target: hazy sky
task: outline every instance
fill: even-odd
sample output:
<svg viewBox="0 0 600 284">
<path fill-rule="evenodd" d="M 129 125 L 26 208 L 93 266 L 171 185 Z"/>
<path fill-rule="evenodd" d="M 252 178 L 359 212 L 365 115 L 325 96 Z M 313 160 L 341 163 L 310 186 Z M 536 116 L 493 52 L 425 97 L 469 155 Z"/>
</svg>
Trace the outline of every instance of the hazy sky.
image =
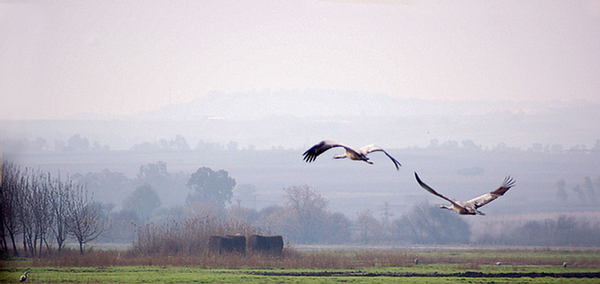
<svg viewBox="0 0 600 284">
<path fill-rule="evenodd" d="M 102 114 L 131 114 L 154 109 L 172 103 L 188 102 L 215 90 L 226 92 L 312 88 L 389 94 L 394 97 L 452 100 L 563 100 L 584 99 L 600 103 L 600 1 L 396 1 L 392 0 L 368 1 L 220 1 L 4 1 L 0 3 L 0 119 L 52 119 L 80 112 Z"/>
</svg>

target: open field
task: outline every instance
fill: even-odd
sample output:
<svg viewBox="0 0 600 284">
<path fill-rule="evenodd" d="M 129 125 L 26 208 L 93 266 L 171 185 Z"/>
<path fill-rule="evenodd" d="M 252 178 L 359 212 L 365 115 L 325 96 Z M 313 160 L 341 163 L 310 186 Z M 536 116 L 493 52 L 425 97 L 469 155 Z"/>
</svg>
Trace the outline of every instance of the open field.
<svg viewBox="0 0 600 284">
<path fill-rule="evenodd" d="M 597 283 L 600 278 L 600 273 L 599 269 L 525 266 L 520 267 L 510 266 L 502 267 L 480 266 L 476 269 L 467 269 L 452 265 L 425 265 L 421 267 L 393 268 L 367 268 L 359 270 L 286 269 L 277 268 L 271 269 L 206 269 L 195 267 L 155 266 L 90 267 L 75 267 L 61 268 L 51 267 L 31 268 L 29 275 L 28 283 L 338 283 L 342 282 L 363 283 L 381 283 L 402 281 L 404 283 L 457 283 L 563 283 L 567 281 L 571 283 Z M 12 268 L 2 268 L 1 283 L 10 283 L 15 282 L 23 272 Z"/>
<path fill-rule="evenodd" d="M 430 250 L 426 251 L 339 251 L 317 252 L 288 252 L 283 260 L 256 256 L 214 256 L 194 257 L 184 256 L 146 257 L 129 255 L 118 251 L 95 251 L 82 256 L 66 253 L 61 258 L 53 257 L 42 259 L 16 259 L 1 262 L 0 283 L 15 283 L 24 270 L 30 269 L 28 283 L 338 283 L 342 282 L 363 283 L 381 283 L 401 281 L 405 283 L 483 283 L 598 283 L 600 279 L 600 254 L 596 251 L 510 250 L 485 251 L 481 250 L 463 251 Z M 413 263 L 417 252 L 420 263 Z M 561 265 L 567 261 L 567 268 Z"/>
</svg>

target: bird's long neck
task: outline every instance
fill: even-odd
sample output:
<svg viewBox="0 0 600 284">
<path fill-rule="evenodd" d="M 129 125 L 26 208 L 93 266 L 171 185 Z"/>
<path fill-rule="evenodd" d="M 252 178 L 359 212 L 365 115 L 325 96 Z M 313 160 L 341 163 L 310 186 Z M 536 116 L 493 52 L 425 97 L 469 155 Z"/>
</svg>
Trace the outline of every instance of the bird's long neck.
<svg viewBox="0 0 600 284">
<path fill-rule="evenodd" d="M 343 155 L 335 155 L 334 154 L 333 159 L 340 159 L 347 158 L 347 155 L 345 154 L 341 154 Z"/>
</svg>

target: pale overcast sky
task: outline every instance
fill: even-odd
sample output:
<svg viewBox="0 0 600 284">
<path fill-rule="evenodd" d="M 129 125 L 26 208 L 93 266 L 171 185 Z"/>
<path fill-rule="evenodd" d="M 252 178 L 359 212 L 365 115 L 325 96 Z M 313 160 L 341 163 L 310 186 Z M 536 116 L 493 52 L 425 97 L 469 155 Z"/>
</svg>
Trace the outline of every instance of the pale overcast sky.
<svg viewBox="0 0 600 284">
<path fill-rule="evenodd" d="M 150 110 L 172 103 L 188 102 L 215 90 L 226 92 L 299 89 L 311 88 L 388 94 L 393 97 L 441 100 L 555 100 L 566 101 L 582 99 L 600 103 L 600 1 L 496 1 L 397 1 L 391 0 L 367 1 L 4 1 L 0 3 L 0 119 L 54 119 L 81 112 L 105 115 L 132 114 Z"/>
</svg>

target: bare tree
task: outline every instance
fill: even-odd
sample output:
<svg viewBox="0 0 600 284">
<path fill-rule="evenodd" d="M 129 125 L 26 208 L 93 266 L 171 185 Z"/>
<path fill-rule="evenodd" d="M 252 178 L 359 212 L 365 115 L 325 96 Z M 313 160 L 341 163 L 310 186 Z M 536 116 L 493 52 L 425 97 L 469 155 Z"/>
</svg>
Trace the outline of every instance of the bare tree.
<svg viewBox="0 0 600 284">
<path fill-rule="evenodd" d="M 573 188 L 572 190 L 576 193 L 580 201 L 580 205 L 586 205 L 587 201 L 585 194 L 581 188 L 582 187 L 578 184 L 576 184 Z"/>
<path fill-rule="evenodd" d="M 33 206 L 35 206 L 35 202 L 33 200 L 32 188 L 34 187 L 32 178 L 31 177 L 32 172 L 29 168 L 25 168 L 24 172 L 19 178 L 19 190 L 17 191 L 19 203 L 18 212 L 18 217 L 22 230 L 22 238 L 24 251 L 30 255 L 35 255 L 34 241 L 35 229 L 35 224 L 33 221 Z"/>
<path fill-rule="evenodd" d="M 52 223 L 51 230 L 58 246 L 58 252 L 60 253 L 69 234 L 68 227 L 69 194 L 74 186 L 73 181 L 68 178 L 66 182 L 62 182 L 59 178 L 52 182 L 51 193 L 51 213 L 54 222 Z"/>
<path fill-rule="evenodd" d="M 34 228 L 33 248 L 37 250 L 39 246 L 39 254 L 41 254 L 43 245 L 44 243 L 49 251 L 50 249 L 47 239 L 49 229 L 53 221 L 53 216 L 51 210 L 51 192 L 50 188 L 52 177 L 39 171 L 31 174 L 31 194 L 32 213 Z"/>
<path fill-rule="evenodd" d="M 328 201 L 323 198 L 320 193 L 306 185 L 304 186 L 292 186 L 284 189 L 285 193 L 286 207 L 287 212 L 292 221 L 288 225 L 295 227 L 298 233 L 298 241 L 308 243 L 312 243 L 317 241 L 318 232 L 322 230 L 326 214 L 326 209 L 328 205 Z"/>
<path fill-rule="evenodd" d="M 558 201 L 561 202 L 565 202 L 567 201 L 569 196 L 568 195 L 565 189 L 566 183 L 564 180 L 565 179 L 560 179 L 554 184 L 557 189 L 556 196 Z"/>
<path fill-rule="evenodd" d="M 358 237 L 360 242 L 365 244 L 374 242 L 378 240 L 383 234 L 383 227 L 373 215 L 371 211 L 367 209 L 362 212 L 357 214 L 357 221 L 356 221 L 358 232 Z"/>
<path fill-rule="evenodd" d="M 2 220 L 2 229 L 3 249 L 8 250 L 6 238 L 8 236 L 12 242 L 13 254 L 15 256 L 19 256 L 16 244 L 16 237 L 21 231 L 21 224 L 19 220 L 19 214 L 20 202 L 18 198 L 19 196 L 20 170 L 16 165 L 11 162 L 4 161 L 2 164 L 2 172 L 1 170 L 2 181 L 0 184 L 0 207 Z"/>
<path fill-rule="evenodd" d="M 49 250 L 49 244 L 47 243 L 48 229 L 53 220 L 50 211 L 50 198 L 47 180 L 51 179 L 49 175 L 46 175 L 39 171 L 35 171 L 27 167 L 24 172 L 19 177 L 15 194 L 17 201 L 17 214 L 22 230 L 23 247 L 29 255 L 35 255 L 38 251 L 41 253 L 44 242 Z"/>
<path fill-rule="evenodd" d="M 589 176 L 585 176 L 587 177 L 584 177 L 584 187 L 587 191 L 590 203 L 593 205 L 597 205 L 597 196 L 595 190 L 594 185 L 590 177 Z"/>
<path fill-rule="evenodd" d="M 325 228 L 321 233 L 323 237 L 322 241 L 330 243 L 343 243 L 350 242 L 352 237 L 352 226 L 351 222 L 344 214 L 339 212 L 336 212 L 331 214 L 327 214 L 327 216 L 325 219 Z"/>
<path fill-rule="evenodd" d="M 51 175 L 27 168 L 22 171 L 15 165 L 11 163 L 3 163 L 2 171 L 3 181 L 0 185 L 0 202 L 1 232 L 0 249 L 8 250 L 6 237 L 10 237 L 15 256 L 19 255 L 16 242 L 20 233 L 23 247 L 28 256 L 41 255 L 44 245 L 49 252 L 50 246 L 48 239 L 53 236 L 56 240 L 60 251 L 70 232 L 80 243 L 81 252 L 84 244 L 97 238 L 104 230 L 101 207 L 84 196 L 83 186 L 73 184 L 71 180 L 65 183 L 58 178 L 53 179 Z"/>
<path fill-rule="evenodd" d="M 88 199 L 85 191 L 83 185 L 76 185 L 70 194 L 68 209 L 68 228 L 70 233 L 75 237 L 79 244 L 80 252 L 83 255 L 83 245 L 98 238 L 104 231 L 104 220 L 102 214 L 102 208 L 99 203 L 94 203 L 92 199 Z"/>
<path fill-rule="evenodd" d="M 410 212 L 393 222 L 394 235 L 400 240 L 404 239 L 412 243 L 423 244 L 445 244 L 468 243 L 470 239 L 471 231 L 467 222 L 462 219 L 458 214 L 448 214 L 436 207 L 426 203 L 422 203 L 413 207 Z"/>
<path fill-rule="evenodd" d="M 8 246 L 6 241 L 7 231 L 4 225 L 7 211 L 4 203 L 4 199 L 3 195 L 2 188 L 0 188 L 0 253 L 4 254 L 4 253 L 8 252 Z M 1 168 L 0 170 L 0 177 L 1 175 Z M 1 179 L 0 181 L 0 186 L 1 184 Z"/>
</svg>

